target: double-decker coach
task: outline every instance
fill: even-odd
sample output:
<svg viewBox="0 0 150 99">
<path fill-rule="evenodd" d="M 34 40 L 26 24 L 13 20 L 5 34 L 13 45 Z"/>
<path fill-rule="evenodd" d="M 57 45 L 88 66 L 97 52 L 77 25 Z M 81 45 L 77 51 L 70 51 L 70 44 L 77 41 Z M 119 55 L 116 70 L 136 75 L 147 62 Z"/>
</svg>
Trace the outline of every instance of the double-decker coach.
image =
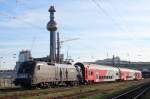
<svg viewBox="0 0 150 99">
<path fill-rule="evenodd" d="M 119 68 L 120 76 L 120 80 L 137 80 L 142 79 L 142 75 L 141 71 L 136 70 L 132 69 L 124 68 Z"/>
<path fill-rule="evenodd" d="M 98 82 L 111 81 L 115 81 L 120 79 L 119 70 L 117 67 L 115 67 L 103 65 L 90 64 L 84 63 L 76 63 L 75 66 L 80 66 L 78 67 L 82 68 L 83 77 L 81 78 L 84 78 L 84 82 L 90 83 L 94 82 Z"/>
<path fill-rule="evenodd" d="M 142 72 L 138 70 L 135 70 L 135 80 L 138 80 L 142 79 Z"/>
</svg>

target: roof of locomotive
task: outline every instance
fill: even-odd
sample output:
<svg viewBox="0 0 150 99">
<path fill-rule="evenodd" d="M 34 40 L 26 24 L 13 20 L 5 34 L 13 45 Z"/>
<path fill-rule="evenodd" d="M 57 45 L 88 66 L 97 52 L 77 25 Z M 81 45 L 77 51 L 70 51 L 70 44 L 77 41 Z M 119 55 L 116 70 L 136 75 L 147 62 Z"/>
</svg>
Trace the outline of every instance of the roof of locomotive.
<svg viewBox="0 0 150 99">
<path fill-rule="evenodd" d="M 52 66 L 64 68 L 75 68 L 75 66 L 71 64 L 60 64 L 56 63 L 54 64 L 50 64 L 47 62 L 42 62 L 40 61 L 36 63 L 39 65 L 43 65 Z"/>
<path fill-rule="evenodd" d="M 75 68 L 75 66 L 71 64 L 55 64 L 55 66 L 63 68 Z"/>
</svg>

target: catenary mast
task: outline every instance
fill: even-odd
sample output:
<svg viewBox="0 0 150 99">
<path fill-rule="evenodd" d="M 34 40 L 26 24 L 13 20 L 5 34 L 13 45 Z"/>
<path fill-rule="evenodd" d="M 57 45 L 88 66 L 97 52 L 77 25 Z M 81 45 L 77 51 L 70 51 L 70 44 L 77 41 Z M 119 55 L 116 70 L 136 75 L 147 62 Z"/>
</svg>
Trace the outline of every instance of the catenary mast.
<svg viewBox="0 0 150 99">
<path fill-rule="evenodd" d="M 47 30 L 50 31 L 50 61 L 51 63 L 55 63 L 56 61 L 56 35 L 57 25 L 54 19 L 55 17 L 54 16 L 54 12 L 56 12 L 55 8 L 53 7 L 55 6 L 50 6 L 49 10 L 48 10 L 50 13 L 50 20 L 47 25 Z"/>
</svg>

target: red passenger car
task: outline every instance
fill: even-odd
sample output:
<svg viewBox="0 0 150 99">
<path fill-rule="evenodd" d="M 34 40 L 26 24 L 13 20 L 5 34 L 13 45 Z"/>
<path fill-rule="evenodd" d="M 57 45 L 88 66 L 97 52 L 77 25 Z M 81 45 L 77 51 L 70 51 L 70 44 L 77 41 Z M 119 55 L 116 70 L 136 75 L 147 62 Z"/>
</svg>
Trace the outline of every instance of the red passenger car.
<svg viewBox="0 0 150 99">
<path fill-rule="evenodd" d="M 85 83 L 86 81 L 86 83 L 101 82 L 113 81 L 122 80 L 122 81 L 129 80 L 137 80 L 142 79 L 142 73 L 140 71 L 131 69 L 116 67 L 104 65 L 89 64 L 87 63 L 77 63 L 76 62 L 75 67 L 78 67 L 79 70 L 78 71 L 80 75 L 77 76 L 82 79 L 80 79 L 80 80 Z"/>
<path fill-rule="evenodd" d="M 82 63 L 77 63 L 79 64 L 75 64 L 81 67 L 82 69 L 84 81 L 89 82 L 99 82 L 110 81 L 114 81 L 119 80 L 119 69 L 116 67 L 109 66 L 103 65 L 90 64 Z"/>
<path fill-rule="evenodd" d="M 120 74 L 120 80 L 135 80 L 136 79 L 137 80 L 142 79 L 142 75 L 141 71 L 131 69 L 123 68 L 119 68 Z"/>
</svg>

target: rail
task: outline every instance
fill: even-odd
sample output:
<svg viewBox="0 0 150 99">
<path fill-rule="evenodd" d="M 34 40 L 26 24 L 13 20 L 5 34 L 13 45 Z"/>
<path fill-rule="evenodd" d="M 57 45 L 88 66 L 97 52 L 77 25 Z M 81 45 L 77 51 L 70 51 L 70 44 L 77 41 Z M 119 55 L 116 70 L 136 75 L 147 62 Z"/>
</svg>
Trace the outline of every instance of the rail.
<svg viewBox="0 0 150 99">
<path fill-rule="evenodd" d="M 150 83 L 145 83 L 147 84 L 140 85 L 140 86 L 128 91 L 117 96 L 112 98 L 113 99 L 140 99 L 144 94 L 145 93 L 150 89 Z"/>
</svg>

